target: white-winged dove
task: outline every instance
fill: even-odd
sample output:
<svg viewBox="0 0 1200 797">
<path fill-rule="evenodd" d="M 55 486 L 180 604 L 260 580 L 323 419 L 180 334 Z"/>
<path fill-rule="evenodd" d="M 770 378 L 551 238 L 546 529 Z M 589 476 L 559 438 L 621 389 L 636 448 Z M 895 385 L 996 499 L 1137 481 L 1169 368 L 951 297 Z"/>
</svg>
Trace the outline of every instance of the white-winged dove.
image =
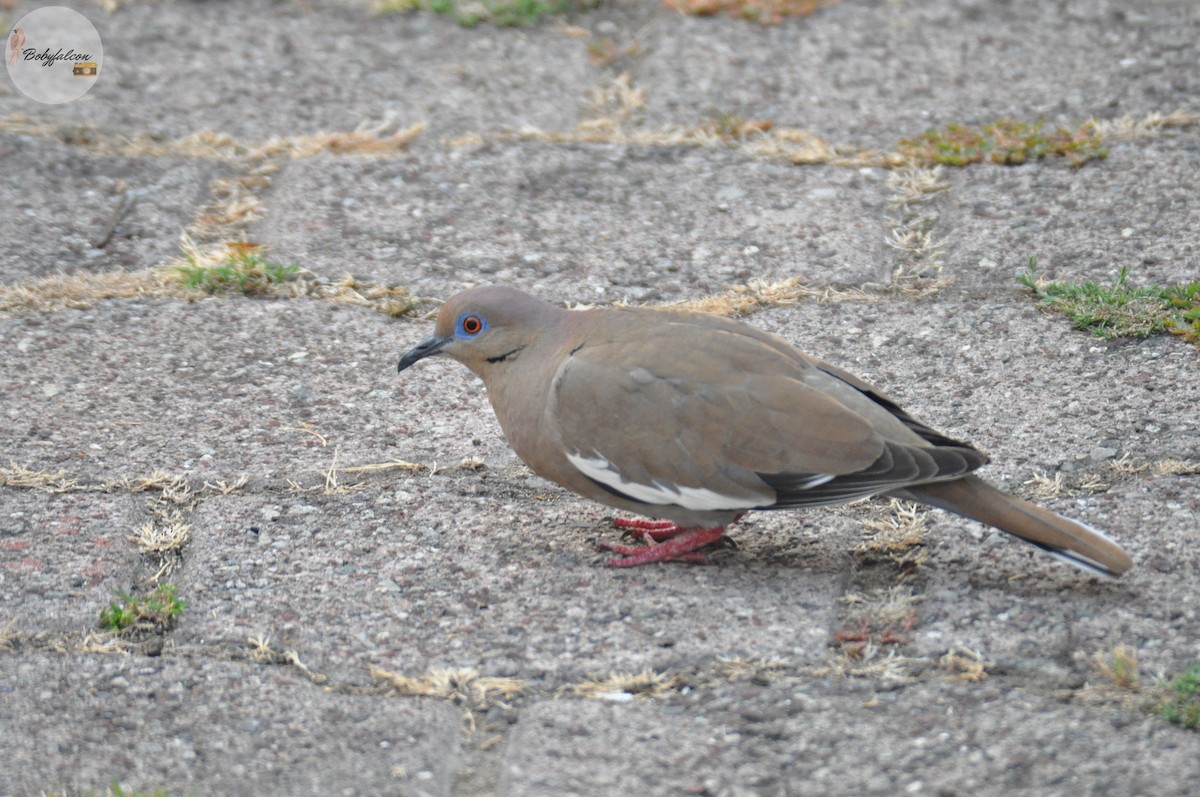
<svg viewBox="0 0 1200 797">
<path fill-rule="evenodd" d="M 618 522 L 660 544 L 641 547 L 605 544 L 619 555 L 610 565 L 632 566 L 655 561 L 704 559 L 699 549 L 719 539 L 725 527 L 745 512 L 836 504 L 878 494 L 929 504 L 1001 529 L 1091 572 L 1115 577 L 1132 567 L 1130 556 L 1101 532 L 1008 495 L 971 474 L 988 459 L 972 446 L 950 439 L 915 420 L 873 387 L 759 329 L 714 315 L 649 309 L 565 310 L 508 287 L 479 287 L 456 294 L 440 310 L 434 335 L 401 357 L 400 372 L 428 356 L 449 356 L 483 378 L 493 408 L 512 448 L 536 473 L 592 500 L 660 520 Z"/>
</svg>

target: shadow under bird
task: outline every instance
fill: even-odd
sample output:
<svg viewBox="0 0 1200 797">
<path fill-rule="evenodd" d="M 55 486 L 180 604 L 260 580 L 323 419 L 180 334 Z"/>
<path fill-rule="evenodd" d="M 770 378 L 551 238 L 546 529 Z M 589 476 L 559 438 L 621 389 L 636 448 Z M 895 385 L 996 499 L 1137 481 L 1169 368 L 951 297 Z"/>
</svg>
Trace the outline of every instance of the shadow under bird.
<svg viewBox="0 0 1200 797">
<path fill-rule="evenodd" d="M 917 421 L 872 386 L 762 330 L 715 315 L 654 309 L 617 308 L 565 310 L 508 287 L 471 288 L 452 297 L 440 310 L 434 334 L 400 358 L 400 372 L 430 355 L 454 358 L 482 378 L 505 435 L 518 456 L 539 475 L 592 500 L 658 520 L 618 520 L 651 545 L 601 545 L 619 555 L 608 563 L 621 567 L 668 560 L 703 561 L 701 549 L 720 538 L 725 527 L 747 511 L 793 509 L 841 503 L 878 495 L 921 502 L 994 526 L 1090 572 L 1115 577 L 1132 567 L 1129 555 L 1103 533 L 1006 494 L 972 474 L 988 458 L 974 447 L 947 437 Z"/>
</svg>

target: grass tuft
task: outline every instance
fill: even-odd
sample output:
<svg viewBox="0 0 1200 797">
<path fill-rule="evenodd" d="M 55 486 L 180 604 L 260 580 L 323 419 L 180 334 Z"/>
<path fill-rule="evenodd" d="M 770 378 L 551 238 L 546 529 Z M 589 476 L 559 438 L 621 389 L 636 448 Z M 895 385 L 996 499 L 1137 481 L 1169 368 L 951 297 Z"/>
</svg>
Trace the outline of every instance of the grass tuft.
<svg viewBox="0 0 1200 797">
<path fill-rule="evenodd" d="M 949 673 L 949 677 L 955 680 L 974 683 L 981 683 L 988 679 L 988 670 L 994 666 L 993 662 L 986 660 L 981 652 L 966 647 L 955 647 L 939 659 L 939 667 Z"/>
<path fill-rule="evenodd" d="M 54 493 L 81 491 L 79 480 L 70 476 L 64 472 L 35 471 L 11 461 L 9 467 L 0 466 L 0 486 L 8 486 L 18 488 L 44 491 Z"/>
<path fill-rule="evenodd" d="M 1171 458 L 1153 461 L 1135 460 L 1127 453 L 1119 459 L 1109 463 L 1110 469 L 1120 476 L 1142 476 L 1146 474 L 1156 477 L 1184 475 L 1200 475 L 1200 461 L 1187 461 Z"/>
<path fill-rule="evenodd" d="M 593 678 L 580 683 L 564 687 L 562 692 L 578 697 L 621 702 L 638 698 L 653 698 L 665 696 L 680 687 L 677 677 L 645 669 L 638 673 L 615 673 L 603 678 Z"/>
<path fill-rule="evenodd" d="M 300 267 L 296 265 L 284 265 L 268 260 L 256 244 L 232 243 L 227 245 L 231 250 L 223 261 L 212 263 L 203 263 L 190 253 L 186 258 L 188 265 L 177 267 L 181 280 L 186 287 L 201 290 L 209 294 L 224 294 L 235 293 L 251 296 L 264 295 L 274 286 L 290 281 L 299 273 Z"/>
<path fill-rule="evenodd" d="M 1166 698 L 1158 710 L 1160 716 L 1170 722 L 1192 730 L 1200 730 L 1200 664 L 1194 664 L 1166 683 Z"/>
<path fill-rule="evenodd" d="M 161 584 L 150 592 L 137 596 L 121 591 L 116 591 L 117 600 L 110 602 L 109 606 L 100 611 L 99 623 L 101 627 L 118 633 L 136 629 L 167 629 L 184 611 L 187 605 L 176 596 L 176 588 L 169 584 Z"/>
<path fill-rule="evenodd" d="M 1037 275 L 1037 257 L 1030 257 L 1028 268 L 1018 280 L 1033 292 L 1043 306 L 1067 315 L 1079 329 L 1088 330 L 1100 338 L 1143 337 L 1168 332 L 1181 335 L 1200 346 L 1200 281 L 1173 286 L 1152 285 L 1139 287 L 1131 286 L 1128 281 L 1128 268 L 1123 266 L 1109 286 L 1089 280 L 1081 282 L 1050 282 Z"/>
<path fill-rule="evenodd" d="M 903 572 L 911 572 L 928 561 L 931 555 L 925 549 L 927 530 L 926 514 L 914 504 L 891 499 L 889 506 L 885 507 L 886 515 L 863 520 L 863 540 L 850 551 L 860 563 L 869 563 L 877 561 L 890 561 Z"/>
<path fill-rule="evenodd" d="M 1130 690 L 1138 690 L 1140 683 L 1138 658 L 1136 649 L 1122 645 L 1116 647 L 1109 651 L 1103 651 L 1095 653 L 1094 660 L 1097 670 L 1115 686 L 1121 689 Z"/>
<path fill-rule="evenodd" d="M 525 692 L 527 688 L 526 682 L 510 678 L 481 676 L 473 669 L 434 669 L 418 677 L 407 676 L 387 671 L 371 665 L 368 671 L 372 679 L 388 686 L 403 695 L 440 698 L 461 705 L 482 709 L 495 705 L 502 705 Z"/>
<path fill-rule="evenodd" d="M 1078 167 L 1091 160 L 1107 157 L 1108 152 L 1094 123 L 1089 121 L 1074 131 L 1060 127 L 1053 133 L 1043 132 L 1043 120 L 1032 124 L 1011 120 L 1002 120 L 976 128 L 966 125 L 950 124 L 940 129 L 929 129 L 914 139 L 902 139 L 898 146 L 901 154 L 917 162 L 962 166 L 987 160 L 996 164 L 1014 165 L 1053 156 L 1066 158 L 1071 166 Z"/>
</svg>

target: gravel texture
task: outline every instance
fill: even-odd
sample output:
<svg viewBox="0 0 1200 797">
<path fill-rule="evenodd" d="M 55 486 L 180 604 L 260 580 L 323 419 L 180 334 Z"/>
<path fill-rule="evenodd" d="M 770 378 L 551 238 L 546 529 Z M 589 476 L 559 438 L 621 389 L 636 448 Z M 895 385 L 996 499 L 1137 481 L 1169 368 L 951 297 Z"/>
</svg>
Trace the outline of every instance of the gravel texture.
<svg viewBox="0 0 1200 797">
<path fill-rule="evenodd" d="M 740 117 L 816 133 L 847 158 L 887 151 L 927 128 L 1011 119 L 1077 127 L 1087 120 L 1200 111 L 1200 7 L 1190 0 L 1082 3 L 846 0 L 776 26 L 682 16 L 651 2 L 616 1 L 527 29 L 462 28 L 433 13 L 377 15 L 362 2 L 122 3 L 110 14 L 83 2 L 106 44 L 105 70 L 92 92 L 67 106 L 37 106 L 0 80 L 0 422 L 0 796 L 101 793 L 116 780 L 128 794 L 669 795 L 1192 795 L 1200 778 L 1200 736 L 1156 716 L 1157 682 L 1200 660 L 1200 481 L 1195 473 L 1153 471 L 1166 461 L 1200 462 L 1197 349 L 1177 336 L 1105 342 L 1040 309 L 1016 280 L 1032 254 L 1051 278 L 1108 281 L 1125 265 L 1133 285 L 1198 278 L 1200 126 L 1179 125 L 1108 143 L 1109 156 L 1076 169 L 1059 160 L 942 170 L 917 199 L 880 162 L 800 165 L 754 153 L 751 140 L 671 145 L 668 136 Z M 619 538 L 609 513 L 535 477 L 508 449 L 479 382 L 455 363 L 427 361 L 398 377 L 396 359 L 431 332 L 430 309 L 464 285 L 504 281 L 560 303 L 661 302 L 719 295 L 731 285 L 794 278 L 843 290 L 827 299 L 761 308 L 745 319 L 870 380 L 921 419 L 990 453 L 986 479 L 1113 533 L 1136 564 L 1120 581 L 1095 581 L 989 528 L 930 511 L 917 566 L 897 567 L 863 523 L 888 516 L 872 505 L 750 516 L 710 565 L 607 570 L 594 542 Z M 362 293 L 397 284 L 433 301 L 395 319 L 354 301 L 183 295 L 142 282 L 143 294 L 103 300 L 88 281 L 163 267 L 179 255 L 180 233 L 209 225 L 199 245 L 256 240 L 272 258 L 307 270 L 291 288 L 326 288 L 349 273 Z M 174 585 L 187 608 L 172 626 L 106 638 L 96 623 L 116 591 L 144 591 L 157 579 Z M 261 151 L 264 142 L 385 124 L 384 134 L 421 122 L 427 126 L 405 151 Z M 188 532 L 180 551 L 154 552 L 131 539 L 142 529 Z M 1139 689 L 1123 688 L 1104 672 L 1115 656 L 1138 657 Z M 48 297 L 40 278 L 62 273 L 78 280 L 74 299 Z M 235 183 L 254 212 L 218 221 Z M 33 2 L 0 10 L 6 32 Z M 611 64 L 591 59 L 602 38 L 614 44 Z M 1059 495 L 1040 495 L 1037 477 L 1062 480 Z M 641 692 L 652 675 L 669 684 L 657 697 Z M 625 107 L 595 102 L 626 89 Z"/>
</svg>

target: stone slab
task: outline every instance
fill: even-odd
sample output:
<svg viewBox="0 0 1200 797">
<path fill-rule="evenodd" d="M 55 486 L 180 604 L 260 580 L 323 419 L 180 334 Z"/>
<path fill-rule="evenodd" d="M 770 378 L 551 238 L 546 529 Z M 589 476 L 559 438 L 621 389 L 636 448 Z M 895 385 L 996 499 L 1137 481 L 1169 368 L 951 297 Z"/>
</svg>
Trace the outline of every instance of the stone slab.
<svg viewBox="0 0 1200 797">
<path fill-rule="evenodd" d="M 772 280 L 799 275 L 815 283 L 883 281 L 887 275 L 883 211 L 887 198 L 883 171 L 796 167 L 785 163 L 753 159 L 722 149 L 651 149 L 601 145 L 571 146 L 526 143 L 500 148 L 492 146 L 443 153 L 419 151 L 397 159 L 316 158 L 292 163 L 273 182 L 271 204 L 278 208 L 255 227 L 255 236 L 271 241 L 275 255 L 336 279 L 347 272 L 364 279 L 408 286 L 421 295 L 445 297 L 470 284 L 499 282 L 535 291 L 548 298 L 590 302 L 671 300 L 708 294 L 753 277 Z"/>
<path fill-rule="evenodd" d="M 415 423 L 427 409 L 414 406 L 413 394 L 437 401 L 460 419 L 456 432 L 468 429 L 467 418 L 479 417 L 488 430 L 497 428 L 481 391 L 462 369 L 436 363 L 423 374 L 431 382 L 403 384 L 394 371 L 400 355 L 430 332 L 425 325 L 394 321 L 365 308 L 333 303 L 213 299 L 192 304 L 180 301 L 105 303 L 59 315 L 29 314 L 0 320 L 6 338 L 16 343 L 0 363 L 1 411 L 7 421 L 0 433 L 5 457 L 33 469 L 60 470 L 100 482 L 150 474 L 157 469 L 186 475 L 200 486 L 206 481 L 235 481 L 244 475 L 285 485 L 286 478 L 311 486 L 334 462 L 335 450 L 341 468 L 401 459 L 421 461 L 436 449 L 422 447 L 439 434 Z M 466 456 L 491 456 L 503 451 L 503 441 L 474 429 L 435 450 L 438 461 L 453 465 Z"/>
<path fill-rule="evenodd" d="M 947 240 L 947 271 L 963 286 L 1006 286 L 1027 269 L 1030 256 L 1036 256 L 1039 273 L 1050 279 L 1111 283 L 1123 267 L 1128 268 L 1130 286 L 1194 282 L 1200 274 L 1200 246 L 1194 232 L 1200 225 L 1200 135 L 1185 132 L 1166 135 L 1159 141 L 1116 144 L 1106 160 L 1074 169 L 1064 164 L 1043 164 L 1031 167 L 978 166 L 944 174 L 952 185 L 944 203 L 946 210 L 940 226 Z"/>
<path fill-rule="evenodd" d="M 0 791 L 5 797 L 41 793 L 101 793 L 116 781 L 126 793 L 274 795 L 384 794 L 417 797 L 450 796 L 459 756 L 462 716 L 449 705 L 412 699 L 331 693 L 282 668 L 214 660 L 25 653 L 17 657 L 0 652 L 0 729 L 6 738 L 5 775 Z"/>
<path fill-rule="evenodd" d="M 399 129 L 424 121 L 434 138 L 533 126 L 562 130 L 575 126 L 579 102 L 592 81 L 585 45 L 548 25 L 532 32 L 514 29 L 467 29 L 438 14 L 376 14 L 362 3 L 352 7 L 342 3 L 280 4 L 265 1 L 180 7 L 131 4 L 105 15 L 90 3 L 70 2 L 95 23 L 108 56 L 96 86 L 77 102 L 59 106 L 38 106 L 17 93 L 0 97 L 0 115 L 22 111 L 73 124 L 89 124 L 117 132 L 144 131 L 171 139 L 208 129 L 250 141 L 264 141 L 277 136 L 353 130 L 360 125 L 390 124 Z M 14 21 L 36 3 L 21 3 L 11 13 Z"/>
<path fill-rule="evenodd" d="M 841 582 L 837 554 L 807 558 L 789 551 L 798 544 L 785 534 L 737 530 L 744 545 L 714 567 L 656 567 L 625 571 L 604 569 L 593 542 L 598 538 L 619 539 L 597 509 L 526 479 L 497 476 L 419 477 L 342 496 L 280 496 L 212 498 L 199 507 L 186 567 L 176 581 L 192 607 L 177 631 L 181 644 L 244 643 L 250 635 L 269 636 L 279 645 L 297 649 L 308 665 L 360 683 L 371 665 L 415 675 L 432 668 L 462 668 L 556 684 L 588 675 L 678 668 L 730 657 L 815 661 L 825 659 Z"/>
<path fill-rule="evenodd" d="M 229 169 L 218 162 L 184 158 L 114 157 L 91 154 L 72 146 L 33 137 L 0 134 L 0 155 L 5 165 L 0 177 L 0 203 L 4 208 L 7 232 L 0 240 L 0 281 L 17 282 L 58 273 L 91 273 L 148 268 L 174 259 L 180 255 L 179 236 L 198 216 L 200 208 L 208 198 L 210 181 Z"/>
<path fill-rule="evenodd" d="M 1200 737 L 1133 712 L 1063 704 L 1044 691 L 1015 689 L 1003 684 L 922 683 L 873 693 L 868 685 L 831 681 L 761 685 L 741 683 L 654 703 L 546 702 L 525 710 L 511 737 L 499 792 L 505 795 L 680 794 L 894 795 L 899 794 L 1056 795 L 1189 794 L 1200 771 Z"/>
<path fill-rule="evenodd" d="M 640 42 L 646 54 L 629 65 L 635 84 L 646 87 L 646 125 L 695 123 L 724 113 L 772 120 L 780 126 L 805 128 L 837 142 L 893 150 L 900 139 L 951 123 L 979 125 L 1006 118 L 1076 127 L 1089 119 L 1164 112 L 1191 105 L 1199 90 L 1200 12 L 1186 0 L 1139 4 L 1136 10 L 1120 2 L 1070 2 L 1051 6 L 1032 0 L 1004 3 L 974 2 L 882 3 L 837 3 L 777 26 L 737 25 L 724 18 L 686 17 L 620 4 L 610 13 L 615 30 L 607 34 L 621 45 L 627 40 Z"/>
<path fill-rule="evenodd" d="M 125 538 L 145 519 L 138 500 L 128 495 L 50 494 L 6 488 L 0 489 L 0 627 L 10 624 L 16 631 L 29 633 L 42 631 L 78 635 L 96 628 L 100 612 L 112 601 L 116 590 L 129 591 L 138 580 L 154 574 L 146 572 L 136 548 Z"/>
<path fill-rule="evenodd" d="M 1034 549 L 1015 545 L 1007 535 L 946 517 L 935 524 L 938 552 L 924 572 L 928 580 L 909 648 L 914 655 L 937 656 L 955 646 L 977 651 L 997 666 L 999 672 L 1032 677 L 1041 682 L 1070 688 L 1088 680 L 1103 680 L 1097 658 L 1103 661 L 1119 646 L 1136 652 L 1142 678 L 1148 685 L 1156 676 L 1176 674 L 1200 659 L 1200 619 L 1194 587 L 1200 564 L 1194 545 L 1196 512 L 1200 509 L 1192 486 L 1195 476 L 1165 476 L 1122 483 L 1097 496 L 1041 502 L 1050 509 L 1104 528 L 1129 551 L 1138 565 L 1118 581 L 1097 580 L 1082 573 L 1076 575 Z"/>
</svg>

